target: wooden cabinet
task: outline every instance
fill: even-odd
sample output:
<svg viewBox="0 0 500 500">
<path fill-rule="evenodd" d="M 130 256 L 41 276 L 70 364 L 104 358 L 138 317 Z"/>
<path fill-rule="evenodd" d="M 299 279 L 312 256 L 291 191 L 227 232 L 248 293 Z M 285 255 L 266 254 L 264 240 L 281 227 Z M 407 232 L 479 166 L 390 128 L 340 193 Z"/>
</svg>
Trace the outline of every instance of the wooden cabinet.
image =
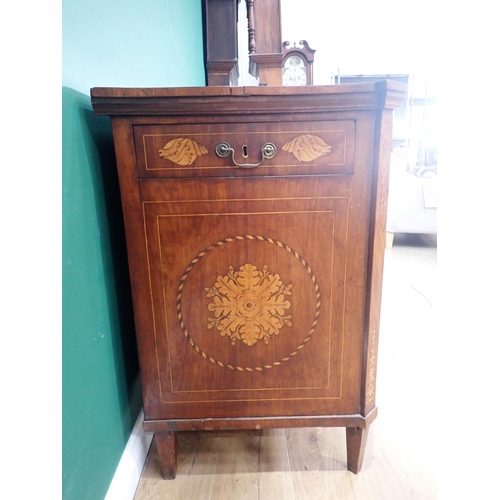
<svg viewBox="0 0 500 500">
<path fill-rule="evenodd" d="M 125 222 L 141 373 L 146 430 L 155 432 L 165 477 L 175 477 L 176 431 L 308 426 L 339 426 L 347 428 L 348 468 L 357 474 L 361 466 L 368 428 L 376 415 L 375 383 L 392 119 L 392 109 L 401 104 L 406 87 L 393 81 L 369 84 L 308 87 L 210 87 L 186 89 L 130 89 L 94 88 L 91 93 L 95 113 L 111 115 Z"/>
</svg>

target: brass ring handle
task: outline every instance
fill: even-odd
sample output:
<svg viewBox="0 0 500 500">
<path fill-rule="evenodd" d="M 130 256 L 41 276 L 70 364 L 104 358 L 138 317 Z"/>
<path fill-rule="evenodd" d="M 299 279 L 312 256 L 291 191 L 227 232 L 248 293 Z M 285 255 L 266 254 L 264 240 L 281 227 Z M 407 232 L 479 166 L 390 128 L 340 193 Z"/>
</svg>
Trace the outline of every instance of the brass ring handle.
<svg viewBox="0 0 500 500">
<path fill-rule="evenodd" d="M 223 159 L 231 154 L 233 164 L 241 168 L 254 168 L 262 164 L 265 159 L 270 159 L 274 157 L 276 153 L 276 146 L 271 143 L 265 143 L 261 148 L 262 159 L 259 163 L 255 164 L 240 164 L 236 162 L 234 156 L 235 152 L 233 148 L 226 142 L 221 142 L 216 145 L 215 150 L 216 154 Z"/>
</svg>

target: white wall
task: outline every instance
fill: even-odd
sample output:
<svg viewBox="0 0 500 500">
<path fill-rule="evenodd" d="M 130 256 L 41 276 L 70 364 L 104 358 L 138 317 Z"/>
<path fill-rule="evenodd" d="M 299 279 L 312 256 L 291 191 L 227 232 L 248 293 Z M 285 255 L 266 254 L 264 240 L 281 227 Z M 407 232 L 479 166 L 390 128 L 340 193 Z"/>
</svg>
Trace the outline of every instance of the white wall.
<svg viewBox="0 0 500 500">
<path fill-rule="evenodd" d="M 427 81 L 428 96 L 436 95 L 434 73 L 437 60 L 435 42 L 438 37 L 433 4 L 428 0 L 364 0 L 336 2 L 329 0 L 281 0 L 282 26 L 282 39 L 293 43 L 305 39 L 311 48 L 316 50 L 314 68 L 314 85 L 330 85 L 339 68 L 341 75 L 407 73 L 416 75 L 415 84 L 417 93 L 423 95 L 425 84 L 425 76 L 428 68 L 431 77 Z M 248 66 L 246 62 L 248 55 L 246 7 L 242 0 L 239 7 L 240 85 L 257 84 L 247 77 Z"/>
</svg>

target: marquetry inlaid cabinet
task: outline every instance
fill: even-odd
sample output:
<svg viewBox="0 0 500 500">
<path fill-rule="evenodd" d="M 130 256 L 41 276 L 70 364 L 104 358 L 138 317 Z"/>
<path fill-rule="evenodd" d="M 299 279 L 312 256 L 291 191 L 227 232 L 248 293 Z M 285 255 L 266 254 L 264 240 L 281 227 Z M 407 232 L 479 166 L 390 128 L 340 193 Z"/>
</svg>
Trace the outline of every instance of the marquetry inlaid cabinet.
<svg viewBox="0 0 500 500">
<path fill-rule="evenodd" d="M 407 87 L 394 81 L 352 85 L 293 87 L 217 87 L 146 89 L 94 88 L 91 92 L 95 114 L 111 115 L 124 215 L 140 364 L 146 430 L 155 432 L 165 478 L 176 477 L 176 431 L 329 426 L 346 427 L 348 468 L 356 474 L 361 467 L 368 429 L 376 414 L 375 383 L 393 108 L 400 106 Z"/>
</svg>

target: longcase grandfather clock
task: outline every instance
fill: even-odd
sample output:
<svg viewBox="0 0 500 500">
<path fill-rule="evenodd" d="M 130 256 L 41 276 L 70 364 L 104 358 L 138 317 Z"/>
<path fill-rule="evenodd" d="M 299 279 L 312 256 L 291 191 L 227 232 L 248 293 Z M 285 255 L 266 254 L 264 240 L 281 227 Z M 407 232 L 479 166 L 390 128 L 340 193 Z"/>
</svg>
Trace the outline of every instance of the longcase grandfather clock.
<svg viewBox="0 0 500 500">
<path fill-rule="evenodd" d="M 376 415 L 375 384 L 392 122 L 392 110 L 401 104 L 407 87 L 394 81 L 349 85 L 292 87 L 96 88 L 91 90 L 94 113 L 111 116 L 125 223 L 141 376 L 146 431 L 155 431 L 164 478 L 176 477 L 177 431 L 332 426 L 346 427 L 348 469 L 355 473 L 360 470 L 369 427 Z"/>
<path fill-rule="evenodd" d="M 293 47 L 289 41 L 283 42 L 282 84 L 286 86 L 292 86 L 313 85 L 313 66 L 315 50 L 311 49 L 306 40 L 301 40 L 298 45 L 294 42 Z"/>
</svg>

